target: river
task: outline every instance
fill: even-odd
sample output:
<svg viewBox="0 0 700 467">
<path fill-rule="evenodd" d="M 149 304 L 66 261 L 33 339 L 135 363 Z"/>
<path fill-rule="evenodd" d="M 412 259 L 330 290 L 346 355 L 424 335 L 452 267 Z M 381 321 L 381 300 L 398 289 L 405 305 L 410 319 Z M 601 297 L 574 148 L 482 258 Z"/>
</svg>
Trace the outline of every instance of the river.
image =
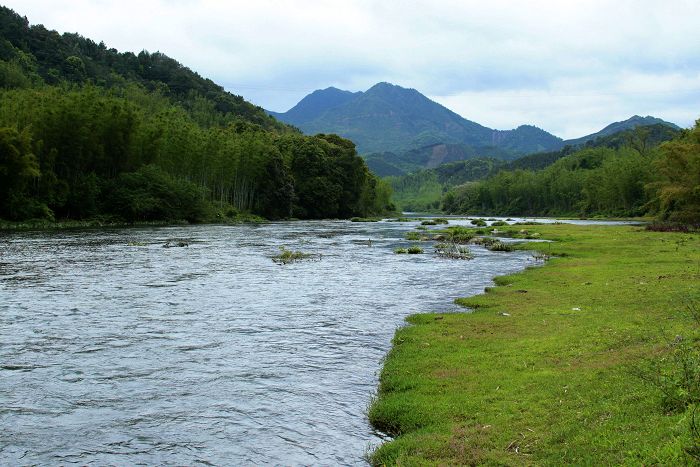
<svg viewBox="0 0 700 467">
<path fill-rule="evenodd" d="M 395 255 L 392 249 L 410 244 L 402 236 L 419 222 L 352 223 L 347 221 L 311 221 L 232 226 L 215 225 L 0 234 L 0 465 L 108 465 L 159 464 L 163 465 L 320 464 L 363 465 L 365 452 L 382 440 L 368 424 L 365 411 L 376 389 L 381 365 L 395 331 L 412 312 L 456 310 L 452 299 L 482 292 L 494 276 L 515 272 L 535 263 L 528 252 L 498 253 L 473 246 L 473 261 L 439 259 L 425 243 L 426 255 Z M 281 266 L 270 260 L 282 246 L 316 255 L 311 259 Z M 179 239 L 189 246 L 163 248 L 169 239 Z"/>
</svg>

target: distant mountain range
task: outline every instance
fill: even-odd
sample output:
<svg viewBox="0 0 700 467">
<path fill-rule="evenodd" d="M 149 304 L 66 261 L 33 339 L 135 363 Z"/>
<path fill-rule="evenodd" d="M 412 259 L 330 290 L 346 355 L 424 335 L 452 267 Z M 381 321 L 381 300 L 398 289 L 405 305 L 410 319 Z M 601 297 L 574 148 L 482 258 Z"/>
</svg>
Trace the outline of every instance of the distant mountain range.
<svg viewBox="0 0 700 467">
<path fill-rule="evenodd" d="M 388 83 L 379 83 L 364 92 L 350 92 L 331 87 L 309 94 L 290 110 L 283 113 L 267 112 L 278 119 L 295 126 L 307 134 L 335 133 L 354 141 L 360 153 L 380 164 L 388 163 L 403 172 L 416 162 L 423 167 L 434 167 L 442 163 L 478 156 L 489 156 L 504 159 L 513 159 L 526 154 L 559 150 L 567 145 L 577 145 L 630 128 L 661 123 L 677 129 L 676 125 L 656 118 L 635 116 L 623 122 L 616 122 L 595 133 L 571 140 L 564 140 L 532 125 L 523 125 L 511 130 L 495 130 L 464 118 L 413 89 L 409 89 Z"/>
</svg>

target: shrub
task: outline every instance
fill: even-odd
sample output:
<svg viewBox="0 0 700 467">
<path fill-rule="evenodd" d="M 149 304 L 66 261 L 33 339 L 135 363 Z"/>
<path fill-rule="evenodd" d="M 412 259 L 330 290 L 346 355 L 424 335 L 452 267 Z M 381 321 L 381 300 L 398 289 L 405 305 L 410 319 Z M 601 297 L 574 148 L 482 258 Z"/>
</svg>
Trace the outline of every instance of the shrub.
<svg viewBox="0 0 700 467">
<path fill-rule="evenodd" d="M 511 244 L 502 242 L 500 241 L 496 241 L 487 246 L 487 248 L 491 251 L 495 251 L 508 252 L 513 251 L 513 247 Z"/>
<path fill-rule="evenodd" d="M 280 254 L 276 256 L 272 257 L 273 262 L 280 264 L 287 264 L 305 259 L 308 259 L 314 256 L 314 255 L 308 253 L 304 253 L 300 251 L 296 251 L 288 250 L 284 247 L 280 247 Z"/>
<path fill-rule="evenodd" d="M 453 243 L 461 243 L 463 244 L 467 243 L 475 237 L 476 232 L 473 230 L 465 227 L 459 226 L 448 227 L 447 234 L 447 239 Z"/>
<path fill-rule="evenodd" d="M 407 232 L 405 235 L 405 239 L 411 241 L 419 241 L 421 240 L 421 236 L 419 232 Z"/>
</svg>

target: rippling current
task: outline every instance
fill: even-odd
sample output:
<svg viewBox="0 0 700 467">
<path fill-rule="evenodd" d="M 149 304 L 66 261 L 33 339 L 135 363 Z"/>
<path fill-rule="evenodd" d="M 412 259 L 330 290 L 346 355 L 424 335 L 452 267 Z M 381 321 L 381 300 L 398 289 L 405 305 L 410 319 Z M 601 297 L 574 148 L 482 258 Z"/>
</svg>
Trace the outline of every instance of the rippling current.
<svg viewBox="0 0 700 467">
<path fill-rule="evenodd" d="M 382 441 L 366 420 L 366 408 L 377 387 L 379 371 L 394 332 L 408 314 L 427 311 L 452 311 L 454 298 L 481 292 L 494 276 L 517 271 L 533 263 L 527 252 L 499 253 L 472 246 L 475 257 L 471 262 L 436 258 L 429 244 L 424 255 L 395 255 L 392 249 L 409 244 L 402 237 L 418 223 L 352 223 L 343 221 L 273 223 L 256 226 L 199 226 L 1 234 L 0 239 L 0 464 L 7 465 L 244 464 L 363 464 L 366 450 Z M 278 266 L 271 259 L 281 246 L 316 254 L 315 259 Z M 162 248 L 170 238 L 184 239 L 189 247 Z"/>
</svg>

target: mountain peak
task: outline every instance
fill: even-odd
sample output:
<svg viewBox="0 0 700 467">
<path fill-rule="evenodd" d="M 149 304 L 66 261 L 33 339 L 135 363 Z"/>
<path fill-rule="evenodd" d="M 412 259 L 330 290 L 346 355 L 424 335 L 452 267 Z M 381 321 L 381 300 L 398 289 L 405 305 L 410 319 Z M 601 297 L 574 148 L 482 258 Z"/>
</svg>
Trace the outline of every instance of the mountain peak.
<svg viewBox="0 0 700 467">
<path fill-rule="evenodd" d="M 608 136 L 618 132 L 642 126 L 648 126 L 660 124 L 668 126 L 679 131 L 680 127 L 673 123 L 649 115 L 644 117 L 637 115 L 633 115 L 633 116 L 623 121 L 614 122 L 606 126 L 598 132 L 594 133 L 578 138 L 565 141 L 565 143 L 573 146 L 585 143 L 601 137 Z"/>
<path fill-rule="evenodd" d="M 366 92 L 366 94 L 375 94 L 384 95 L 388 94 L 395 95 L 419 95 L 427 99 L 428 98 L 424 96 L 416 90 L 412 88 L 405 88 L 401 86 L 386 82 L 380 82 L 370 87 Z"/>
<path fill-rule="evenodd" d="M 331 86 L 324 89 L 319 89 L 306 96 L 287 112 L 282 114 L 272 112 L 273 116 L 293 125 L 299 126 L 336 107 L 341 106 L 362 93 L 358 92 L 354 93 Z"/>
</svg>

